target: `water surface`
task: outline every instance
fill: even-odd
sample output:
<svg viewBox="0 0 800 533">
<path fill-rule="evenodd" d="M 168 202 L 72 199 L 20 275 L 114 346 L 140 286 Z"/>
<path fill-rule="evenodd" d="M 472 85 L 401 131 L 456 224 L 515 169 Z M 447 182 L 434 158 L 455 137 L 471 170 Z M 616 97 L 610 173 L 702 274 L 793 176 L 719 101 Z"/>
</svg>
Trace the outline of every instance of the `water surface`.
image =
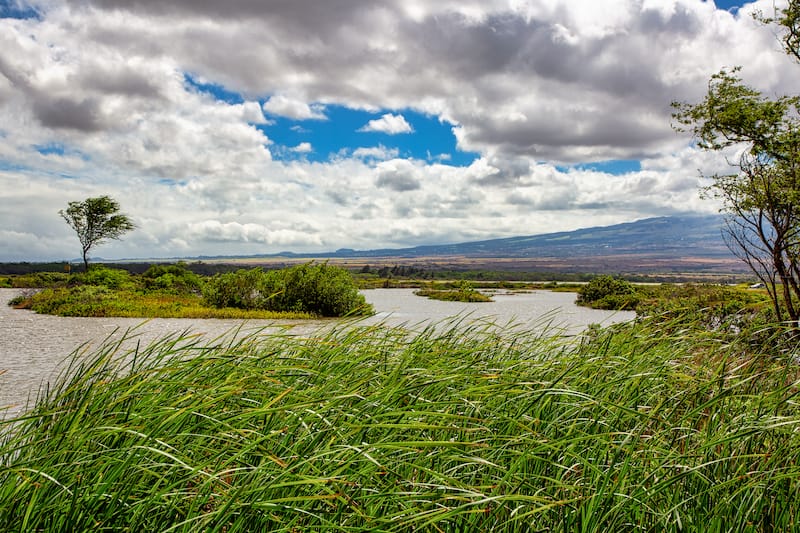
<svg viewBox="0 0 800 533">
<path fill-rule="evenodd" d="M 237 328 L 244 334 L 258 331 L 309 334 L 320 328 L 342 323 L 336 320 L 255 320 L 251 321 L 206 319 L 151 319 L 146 321 L 134 318 L 80 318 L 39 315 L 29 311 L 12 309 L 6 303 L 22 291 L 15 289 L 0 289 L 0 418 L 19 413 L 35 396 L 40 387 L 56 377 L 67 357 L 75 350 L 91 351 L 103 344 L 104 340 L 119 338 L 128 330 L 135 327 L 135 336 L 128 342 L 133 349 L 137 341 L 144 345 L 168 335 L 186 331 L 201 335 L 210 341 Z M 574 306 L 575 294 L 540 291 L 525 293 L 500 293 L 492 295 L 495 301 L 490 303 L 443 302 L 415 296 L 411 289 L 378 289 L 363 291 L 367 301 L 375 307 L 376 315 L 357 322 L 364 325 L 383 323 L 388 325 L 415 328 L 457 317 L 462 321 L 487 321 L 503 326 L 512 325 L 523 328 L 557 328 L 567 334 L 578 333 L 592 323 L 608 324 L 632 319 L 635 313 L 600 311 Z"/>
</svg>

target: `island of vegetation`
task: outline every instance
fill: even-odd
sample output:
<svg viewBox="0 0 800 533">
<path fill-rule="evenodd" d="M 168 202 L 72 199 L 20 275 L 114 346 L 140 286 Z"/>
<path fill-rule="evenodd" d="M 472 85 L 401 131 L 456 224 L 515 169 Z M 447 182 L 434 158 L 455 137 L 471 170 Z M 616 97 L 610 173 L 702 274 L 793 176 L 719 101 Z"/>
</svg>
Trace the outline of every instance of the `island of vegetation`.
<svg viewBox="0 0 800 533">
<path fill-rule="evenodd" d="M 67 316 L 100 317 L 107 316 L 153 318 L 224 318 L 251 319 L 335 317 L 366 315 L 372 314 L 372 309 L 359 292 L 351 274 L 345 269 L 323 263 L 309 263 L 277 270 L 243 269 L 205 277 L 195 274 L 183 263 L 164 265 L 153 265 L 140 275 L 132 275 L 127 270 L 94 265 L 85 272 L 72 274 L 44 273 L 24 277 L 15 281 L 16 285 L 47 286 L 42 291 L 28 292 L 12 300 L 11 305 L 40 313 Z M 7 277 L 7 285 L 15 284 Z"/>
<path fill-rule="evenodd" d="M 465 280 L 463 280 L 458 283 L 456 288 L 447 289 L 431 288 L 420 289 L 414 292 L 416 295 L 438 300 L 446 301 L 469 302 L 491 302 L 492 300 L 489 296 L 475 289 L 471 283 Z"/>
</svg>

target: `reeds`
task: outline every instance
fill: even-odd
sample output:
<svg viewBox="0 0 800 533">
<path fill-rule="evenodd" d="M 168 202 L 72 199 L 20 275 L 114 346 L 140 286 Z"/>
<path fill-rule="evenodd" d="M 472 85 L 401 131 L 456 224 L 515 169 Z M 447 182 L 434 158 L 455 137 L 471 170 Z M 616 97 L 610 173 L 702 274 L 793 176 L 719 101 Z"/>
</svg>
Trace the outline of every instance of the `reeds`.
<svg viewBox="0 0 800 533">
<path fill-rule="evenodd" d="M 306 338 L 278 335 L 229 336 L 209 342 L 188 334 L 176 335 L 126 354 L 119 340 L 82 359 L 26 414 L 6 422 L 0 449 L 0 530 L 17 531 L 669 531 L 791 531 L 800 520 L 800 419 L 797 372 L 792 362 L 741 355 L 683 332 L 674 323 L 664 328 L 649 322 L 599 332 L 579 343 L 559 337 L 464 324 L 410 332 L 399 328 L 352 326 Z"/>
</svg>

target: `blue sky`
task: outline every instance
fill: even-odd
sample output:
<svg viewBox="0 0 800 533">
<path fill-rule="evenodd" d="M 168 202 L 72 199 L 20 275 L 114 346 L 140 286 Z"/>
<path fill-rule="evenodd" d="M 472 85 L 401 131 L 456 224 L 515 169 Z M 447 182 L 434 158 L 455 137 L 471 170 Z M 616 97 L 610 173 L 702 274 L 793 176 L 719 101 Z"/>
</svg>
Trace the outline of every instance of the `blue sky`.
<svg viewBox="0 0 800 533">
<path fill-rule="evenodd" d="M 772 0 L 749 3 L 690 0 L 598 0 L 588 3 L 559 0 L 398 0 L 262 3 L 239 0 L 198 4 L 190 0 L 0 0 L 0 260 L 51 260 L 75 256 L 75 238 L 57 214 L 69 201 L 104 194 L 117 198 L 139 227 L 122 241 L 108 243 L 96 252 L 106 257 L 162 257 L 401 247 L 561 231 L 664 215 L 715 212 L 719 205 L 699 197 L 702 175 L 728 170 L 724 154 L 706 154 L 671 128 L 670 102 L 701 99 L 708 78 L 722 68 L 741 65 L 744 80 L 773 95 L 800 92 L 794 64 L 777 47 L 773 29 L 754 23 L 752 10 L 773 10 Z"/>
<path fill-rule="evenodd" d="M 370 111 L 354 109 L 339 105 L 320 105 L 319 117 L 302 120 L 266 113 L 268 123 L 256 126 L 272 140 L 273 157 L 280 160 L 292 160 L 303 159 L 316 162 L 327 161 L 334 158 L 350 156 L 357 149 L 392 150 L 398 157 L 435 161 L 445 161 L 456 166 L 468 166 L 480 156 L 476 153 L 459 150 L 453 132 L 454 125 L 435 116 L 410 109 L 399 109 Z M 185 75 L 186 82 L 190 87 L 210 95 L 217 100 L 232 104 L 240 104 L 244 102 L 243 96 L 218 84 L 200 82 L 189 75 Z M 370 122 L 379 121 L 386 115 L 402 117 L 409 128 L 401 132 L 383 131 L 369 128 Z"/>
</svg>

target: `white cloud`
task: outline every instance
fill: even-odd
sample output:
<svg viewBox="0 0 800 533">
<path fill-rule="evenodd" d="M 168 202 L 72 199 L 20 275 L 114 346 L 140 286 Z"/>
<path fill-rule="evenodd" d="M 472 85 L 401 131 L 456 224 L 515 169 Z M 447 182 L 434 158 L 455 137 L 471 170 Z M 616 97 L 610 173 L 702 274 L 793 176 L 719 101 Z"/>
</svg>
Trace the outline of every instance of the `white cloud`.
<svg viewBox="0 0 800 533">
<path fill-rule="evenodd" d="M 322 120 L 326 118 L 323 111 L 323 107 L 318 105 L 310 105 L 300 99 L 288 97 L 284 95 L 276 95 L 269 98 L 263 105 L 263 110 L 271 114 L 299 120 L 307 120 L 311 119 L 318 120 Z"/>
<path fill-rule="evenodd" d="M 388 148 L 382 145 L 375 147 L 360 147 L 353 151 L 353 157 L 360 159 L 385 160 L 396 158 L 400 151 L 396 148 Z"/>
<path fill-rule="evenodd" d="M 291 149 L 291 151 L 298 153 L 309 153 L 313 152 L 313 149 L 311 143 L 307 142 L 302 142 L 296 146 Z"/>
<path fill-rule="evenodd" d="M 364 126 L 357 131 L 363 132 L 380 132 L 392 135 L 414 132 L 411 126 L 402 115 L 396 115 L 388 113 L 377 119 L 371 120 Z"/>
<path fill-rule="evenodd" d="M 307 2 L 245 2 L 42 0 L 42 19 L 0 21 L 0 260 L 33 260 L 77 257 L 77 240 L 56 213 L 70 201 L 106 193 L 118 199 L 140 227 L 120 241 L 106 244 L 96 254 L 109 257 L 139 257 L 368 248 L 457 241 L 564 230 L 689 210 L 713 212 L 718 206 L 698 198 L 699 172 L 724 172 L 724 158 L 695 150 L 670 128 L 670 101 L 701 99 L 709 76 L 724 66 L 743 65 L 744 80 L 771 94 L 800 93 L 799 68 L 780 51 L 772 31 L 755 23 L 748 13 L 755 8 L 771 14 L 773 0 L 760 0 L 735 15 L 698 0 L 604 0 L 591 7 L 575 1 L 440 0 Z M 328 161 L 273 161 L 273 150 L 307 152 L 310 142 L 287 148 L 272 143 L 269 117 L 322 121 L 329 104 L 372 111 L 413 109 L 450 122 L 459 146 L 480 154 L 469 167 L 454 167 L 434 155 L 424 161 L 399 159 L 397 147 L 353 147 Z M 643 170 L 622 176 L 560 168 L 574 163 L 641 158 Z M 241 94 L 246 102 L 231 105 L 185 87 L 184 72 Z M 387 113 L 364 128 L 394 134 L 412 131 L 403 114 Z M 36 147 L 63 146 L 64 153 L 41 154 Z"/>
</svg>

